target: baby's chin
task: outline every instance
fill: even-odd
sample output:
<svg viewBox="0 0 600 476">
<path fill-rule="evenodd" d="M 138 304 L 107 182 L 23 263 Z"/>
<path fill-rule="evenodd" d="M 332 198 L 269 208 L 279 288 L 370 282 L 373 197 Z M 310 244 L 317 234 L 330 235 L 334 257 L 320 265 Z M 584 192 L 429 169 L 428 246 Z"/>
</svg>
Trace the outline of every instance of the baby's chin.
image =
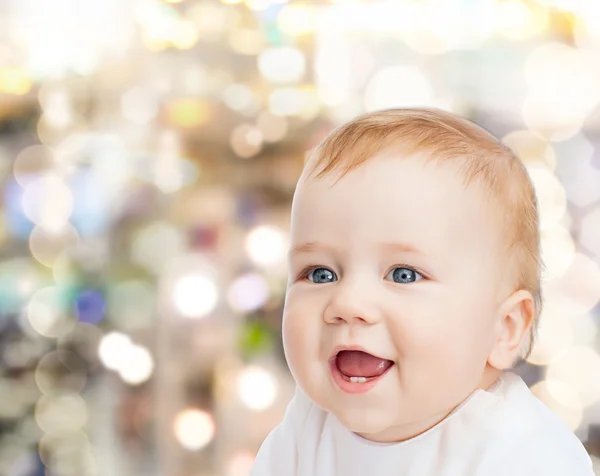
<svg viewBox="0 0 600 476">
<path fill-rule="evenodd" d="M 384 435 L 390 432 L 390 423 L 393 417 L 389 413 L 380 408 L 372 408 L 336 409 L 330 410 L 345 428 L 352 432 L 357 434 L 367 439 L 375 441 L 379 440 L 378 435 Z"/>
</svg>

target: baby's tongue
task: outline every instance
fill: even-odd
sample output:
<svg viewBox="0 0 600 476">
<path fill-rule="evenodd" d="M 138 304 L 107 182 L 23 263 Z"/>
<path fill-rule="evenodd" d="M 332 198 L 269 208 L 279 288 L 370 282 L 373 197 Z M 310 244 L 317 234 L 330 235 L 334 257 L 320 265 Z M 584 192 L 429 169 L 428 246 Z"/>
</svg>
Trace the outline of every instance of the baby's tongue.
<svg viewBox="0 0 600 476">
<path fill-rule="evenodd" d="M 372 377 L 379 376 L 394 363 L 391 361 L 379 358 L 365 352 L 352 350 L 354 351 L 342 351 L 337 354 L 337 366 L 341 373 L 349 377 L 353 376 Z"/>
</svg>

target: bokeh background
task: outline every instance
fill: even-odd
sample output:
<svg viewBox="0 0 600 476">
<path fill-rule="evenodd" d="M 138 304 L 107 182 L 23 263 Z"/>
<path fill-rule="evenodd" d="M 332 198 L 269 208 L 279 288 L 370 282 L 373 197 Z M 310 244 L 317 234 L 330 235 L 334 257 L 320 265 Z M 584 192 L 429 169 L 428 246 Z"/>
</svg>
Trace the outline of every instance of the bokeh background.
<svg viewBox="0 0 600 476">
<path fill-rule="evenodd" d="M 529 360 L 517 367 L 527 384 L 581 439 L 596 462 L 600 454 L 600 343 L 598 336 L 600 275 L 600 5 L 597 0 L 395 0 L 391 1 L 175 0 L 0 0 L 0 474 L 12 476 L 245 476 L 264 437 L 281 418 L 294 389 L 283 355 L 279 327 L 286 282 L 285 258 L 291 197 L 307 154 L 331 129 L 361 112 L 397 106 L 432 106 L 458 112 L 488 128 L 516 151 L 531 172 L 540 200 L 546 305 L 537 346 Z"/>
</svg>

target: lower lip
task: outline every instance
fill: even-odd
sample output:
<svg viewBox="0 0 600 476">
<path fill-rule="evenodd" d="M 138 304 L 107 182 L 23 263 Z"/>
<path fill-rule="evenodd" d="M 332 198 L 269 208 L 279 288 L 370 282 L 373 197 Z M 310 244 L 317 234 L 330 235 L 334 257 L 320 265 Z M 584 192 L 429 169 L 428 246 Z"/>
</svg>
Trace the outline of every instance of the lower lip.
<svg viewBox="0 0 600 476">
<path fill-rule="evenodd" d="M 341 390 L 350 394 L 360 394 L 365 393 L 372 389 L 388 372 L 396 364 L 393 364 L 379 376 L 368 379 L 365 383 L 352 382 L 342 375 L 336 364 L 336 358 L 334 357 L 329 360 L 330 373 L 334 381 Z"/>
</svg>

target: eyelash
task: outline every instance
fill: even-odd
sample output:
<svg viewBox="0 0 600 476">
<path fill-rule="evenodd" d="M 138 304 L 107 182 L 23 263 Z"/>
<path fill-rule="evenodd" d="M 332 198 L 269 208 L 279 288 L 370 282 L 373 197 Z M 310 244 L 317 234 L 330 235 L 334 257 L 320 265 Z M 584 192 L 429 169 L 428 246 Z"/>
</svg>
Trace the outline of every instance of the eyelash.
<svg viewBox="0 0 600 476">
<path fill-rule="evenodd" d="M 308 274 L 313 271 L 317 269 L 322 268 L 327 269 L 331 271 L 328 267 L 321 265 L 310 265 L 301 272 L 297 278 L 297 280 L 304 280 L 308 279 Z M 392 267 L 386 272 L 386 276 L 394 269 L 399 268 L 403 268 L 408 269 L 412 271 L 421 275 L 424 279 L 428 279 L 426 274 L 414 267 L 410 265 L 404 264 L 397 264 Z"/>
</svg>

